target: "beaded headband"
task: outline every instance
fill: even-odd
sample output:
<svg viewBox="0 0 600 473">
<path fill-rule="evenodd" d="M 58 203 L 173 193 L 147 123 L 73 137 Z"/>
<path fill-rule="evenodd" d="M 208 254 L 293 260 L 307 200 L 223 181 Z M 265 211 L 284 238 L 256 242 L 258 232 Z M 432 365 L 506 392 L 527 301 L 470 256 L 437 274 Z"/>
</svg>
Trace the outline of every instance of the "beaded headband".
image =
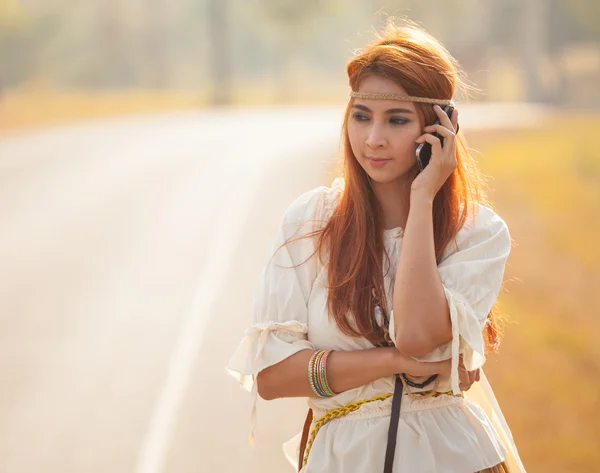
<svg viewBox="0 0 600 473">
<path fill-rule="evenodd" d="M 350 97 L 365 99 L 397 100 L 436 104 L 440 105 L 454 105 L 453 99 L 439 99 L 423 97 L 420 97 L 389 93 L 380 93 L 356 92 L 351 90 L 349 93 Z"/>
</svg>

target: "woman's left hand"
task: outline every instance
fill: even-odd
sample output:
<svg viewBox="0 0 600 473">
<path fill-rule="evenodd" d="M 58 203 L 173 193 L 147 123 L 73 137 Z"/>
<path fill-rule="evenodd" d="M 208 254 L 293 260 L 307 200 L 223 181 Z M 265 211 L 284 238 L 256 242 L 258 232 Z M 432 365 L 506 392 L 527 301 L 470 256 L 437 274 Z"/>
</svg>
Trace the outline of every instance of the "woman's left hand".
<svg viewBox="0 0 600 473">
<path fill-rule="evenodd" d="M 462 353 L 459 358 L 459 365 L 458 369 L 459 375 L 459 387 L 461 391 L 468 391 L 474 383 L 480 381 L 480 369 L 478 368 L 472 371 L 467 371 L 464 365 Z"/>
<path fill-rule="evenodd" d="M 413 180 L 411 188 L 412 193 L 416 192 L 425 194 L 429 198 L 433 199 L 438 192 L 457 166 L 455 132 L 457 128 L 458 118 L 458 111 L 456 108 L 452 114 L 452 119 L 449 119 L 445 112 L 438 105 L 434 105 L 434 110 L 440 120 L 440 124 L 427 126 L 424 129 L 425 133 L 415 140 L 417 144 L 426 142 L 432 145 L 432 153 L 430 161 L 421 173 Z M 434 131 L 443 137 L 443 148 L 439 138 L 433 135 Z"/>
<path fill-rule="evenodd" d="M 474 383 L 480 381 L 480 369 L 475 369 L 477 370 L 460 372 L 459 371 L 460 379 L 459 387 L 461 391 L 468 391 Z"/>
</svg>

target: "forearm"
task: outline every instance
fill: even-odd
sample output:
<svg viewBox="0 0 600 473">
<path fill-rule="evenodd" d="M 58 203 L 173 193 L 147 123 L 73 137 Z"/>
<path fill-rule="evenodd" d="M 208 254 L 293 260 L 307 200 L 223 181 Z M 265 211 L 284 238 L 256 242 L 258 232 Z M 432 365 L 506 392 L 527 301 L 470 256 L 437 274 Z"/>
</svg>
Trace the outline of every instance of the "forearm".
<svg viewBox="0 0 600 473">
<path fill-rule="evenodd" d="M 437 267 L 434 238 L 432 209 L 434 204 L 432 199 L 417 193 L 412 193 L 409 213 L 402 243 L 402 248 L 397 265 L 393 299 L 395 335 L 398 347 L 406 354 L 417 356 L 425 354 L 435 347 L 451 338 L 451 328 L 448 306 Z"/>
<path fill-rule="evenodd" d="M 334 351 L 329 354 L 327 361 L 327 378 L 330 388 L 337 393 L 365 385 L 384 377 L 403 372 L 412 373 L 421 364 L 399 353 L 397 349 L 393 348 L 376 348 L 364 350 L 348 351 Z M 258 391 L 262 398 L 267 399 L 290 397 L 316 397 L 309 384 L 308 377 L 308 367 L 309 361 L 314 352 L 313 350 L 303 350 L 276 364 L 260 372 L 258 376 Z"/>
</svg>

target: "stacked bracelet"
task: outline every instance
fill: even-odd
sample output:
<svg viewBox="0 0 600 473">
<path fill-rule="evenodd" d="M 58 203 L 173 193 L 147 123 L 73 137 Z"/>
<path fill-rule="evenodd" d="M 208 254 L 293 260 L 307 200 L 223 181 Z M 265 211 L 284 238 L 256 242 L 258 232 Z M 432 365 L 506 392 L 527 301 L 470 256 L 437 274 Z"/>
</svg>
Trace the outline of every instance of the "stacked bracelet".
<svg viewBox="0 0 600 473">
<path fill-rule="evenodd" d="M 337 395 L 330 387 L 327 380 L 326 369 L 326 365 L 327 359 L 332 350 L 319 350 L 314 353 L 310 359 L 308 367 L 308 378 L 311 388 L 316 395 L 320 397 L 331 397 Z"/>
</svg>

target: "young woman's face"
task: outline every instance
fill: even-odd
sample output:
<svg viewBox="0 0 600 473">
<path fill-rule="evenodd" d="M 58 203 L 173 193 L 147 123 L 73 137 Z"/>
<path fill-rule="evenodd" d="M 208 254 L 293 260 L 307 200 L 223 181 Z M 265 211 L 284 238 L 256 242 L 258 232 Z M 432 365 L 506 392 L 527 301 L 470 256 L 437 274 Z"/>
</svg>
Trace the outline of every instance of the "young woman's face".
<svg viewBox="0 0 600 473">
<path fill-rule="evenodd" d="M 403 102 L 395 100 L 367 99 L 356 98 L 351 109 L 347 127 L 350 142 L 353 153 L 359 163 L 372 180 L 379 183 L 384 183 L 401 179 L 414 178 L 418 171 L 415 154 L 417 145 L 415 141 L 422 133 L 422 126 L 413 102 Z M 364 79 L 359 88 L 359 92 L 407 94 L 404 89 L 389 79 L 376 76 L 371 76 Z M 372 158 L 382 158 L 386 160 L 378 162 Z"/>
</svg>

